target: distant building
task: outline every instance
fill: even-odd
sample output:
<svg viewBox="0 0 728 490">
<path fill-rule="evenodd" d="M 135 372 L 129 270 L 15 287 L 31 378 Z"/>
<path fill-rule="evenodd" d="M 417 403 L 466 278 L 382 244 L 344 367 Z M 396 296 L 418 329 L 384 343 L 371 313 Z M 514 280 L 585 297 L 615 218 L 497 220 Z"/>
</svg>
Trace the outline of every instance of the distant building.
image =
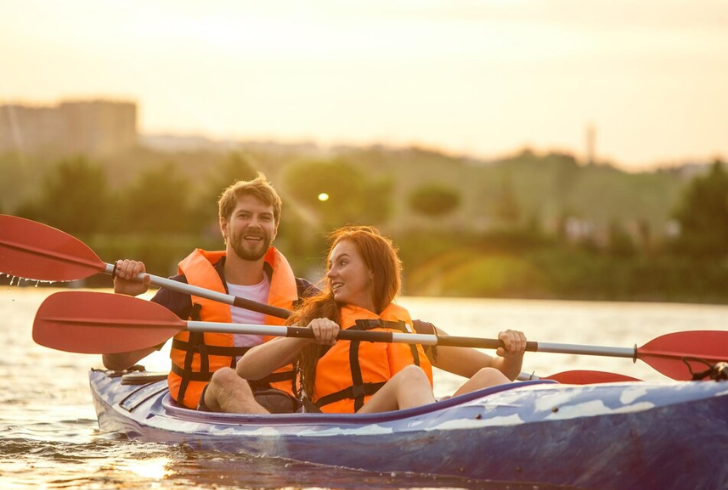
<svg viewBox="0 0 728 490">
<path fill-rule="evenodd" d="M 591 166 L 596 164 L 596 130 L 594 126 L 588 125 L 586 132 L 586 164 Z"/>
<path fill-rule="evenodd" d="M 10 152 L 31 153 L 50 152 L 68 154 L 79 153 L 97 155 L 111 154 L 130 149 L 137 144 L 137 108 L 134 102 L 98 100 L 91 101 L 66 101 L 54 106 L 33 106 L 17 104 L 0 105 L 0 152 Z"/>
</svg>

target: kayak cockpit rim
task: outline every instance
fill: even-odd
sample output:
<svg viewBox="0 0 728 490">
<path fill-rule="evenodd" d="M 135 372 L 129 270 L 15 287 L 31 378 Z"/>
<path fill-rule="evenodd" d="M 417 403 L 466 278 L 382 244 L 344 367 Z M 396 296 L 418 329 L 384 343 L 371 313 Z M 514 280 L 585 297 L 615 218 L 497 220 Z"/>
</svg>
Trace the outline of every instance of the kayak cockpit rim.
<svg viewBox="0 0 728 490">
<path fill-rule="evenodd" d="M 257 424 L 264 423 L 268 425 L 311 423 L 319 424 L 324 423 L 348 424 L 375 423 L 384 422 L 431 413 L 483 398 L 493 394 L 527 386 L 548 385 L 559 384 L 553 380 L 534 380 L 514 383 L 510 383 L 483 389 L 423 406 L 388 412 L 369 414 L 337 414 L 315 413 L 273 414 L 234 414 L 199 411 L 181 407 L 173 400 L 169 394 L 165 394 L 161 402 L 164 409 L 170 416 L 190 421 L 222 423 L 252 423 Z"/>
</svg>

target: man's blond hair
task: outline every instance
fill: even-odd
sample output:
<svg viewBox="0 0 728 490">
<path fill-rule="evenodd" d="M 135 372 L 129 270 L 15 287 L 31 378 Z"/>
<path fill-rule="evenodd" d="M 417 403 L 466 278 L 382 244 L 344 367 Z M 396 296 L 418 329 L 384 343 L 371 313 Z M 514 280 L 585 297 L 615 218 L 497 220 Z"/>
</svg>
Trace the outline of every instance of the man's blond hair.
<svg viewBox="0 0 728 490">
<path fill-rule="evenodd" d="M 237 181 L 224 190 L 218 202 L 219 212 L 219 217 L 229 221 L 240 197 L 250 195 L 256 198 L 265 204 L 273 207 L 274 216 L 276 227 L 280 221 L 282 202 L 278 194 L 268 181 L 263 173 L 259 172 L 257 177 L 250 181 Z"/>
</svg>

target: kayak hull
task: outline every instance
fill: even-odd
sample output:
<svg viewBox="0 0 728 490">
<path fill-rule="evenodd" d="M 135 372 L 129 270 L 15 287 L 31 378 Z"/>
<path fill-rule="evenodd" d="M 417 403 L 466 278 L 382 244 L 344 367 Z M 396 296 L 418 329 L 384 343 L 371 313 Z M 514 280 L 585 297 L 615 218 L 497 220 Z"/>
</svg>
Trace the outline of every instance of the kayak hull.
<svg viewBox="0 0 728 490">
<path fill-rule="evenodd" d="M 92 371 L 89 378 L 101 429 L 150 442 L 183 443 L 195 448 L 286 459 L 379 472 L 409 472 L 463 477 L 480 480 L 526 482 L 604 489 L 719 489 L 728 486 L 728 382 L 625 383 L 576 386 L 541 381 L 518 383 L 484 390 L 423 407 L 382 414 L 358 415 L 299 414 L 283 415 L 238 415 L 205 413 L 180 408 L 169 398 L 165 380 L 141 386 L 126 386 L 104 371 Z"/>
</svg>

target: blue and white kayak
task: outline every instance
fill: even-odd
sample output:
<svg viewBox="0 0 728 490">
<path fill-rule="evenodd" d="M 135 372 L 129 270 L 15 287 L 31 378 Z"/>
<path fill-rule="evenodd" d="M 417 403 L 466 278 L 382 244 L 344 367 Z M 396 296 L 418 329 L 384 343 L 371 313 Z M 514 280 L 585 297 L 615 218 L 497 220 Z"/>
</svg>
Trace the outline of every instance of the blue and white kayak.
<svg viewBox="0 0 728 490">
<path fill-rule="evenodd" d="M 125 385 L 108 371 L 91 371 L 90 382 L 101 430 L 122 433 L 133 439 L 176 444 L 185 443 L 193 447 L 380 472 L 408 472 L 466 477 L 472 479 L 565 485 L 594 489 L 714 490 L 728 488 L 728 382 L 613 383 L 581 386 L 559 384 L 548 381 L 531 381 L 490 388 L 418 408 L 380 414 L 358 415 L 301 414 L 279 415 L 235 415 L 199 412 L 178 407 L 170 397 L 164 380 L 141 385 Z"/>
</svg>

